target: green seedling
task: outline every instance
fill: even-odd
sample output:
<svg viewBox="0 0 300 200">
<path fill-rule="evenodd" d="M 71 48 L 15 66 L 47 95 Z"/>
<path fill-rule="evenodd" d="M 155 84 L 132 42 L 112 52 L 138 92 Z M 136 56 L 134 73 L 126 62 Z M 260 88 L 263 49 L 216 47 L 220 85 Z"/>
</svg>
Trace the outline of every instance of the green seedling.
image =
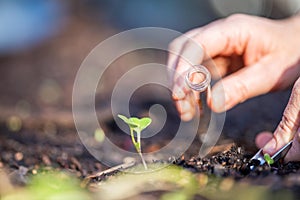
<svg viewBox="0 0 300 200">
<path fill-rule="evenodd" d="M 132 117 L 128 118 L 125 116 L 119 114 L 118 117 L 121 119 L 129 126 L 131 138 L 136 150 L 140 156 L 145 169 L 147 170 L 148 169 L 145 161 L 142 154 L 141 145 L 141 133 L 144 129 L 150 125 L 152 121 L 151 118 L 147 117 L 141 118 Z M 136 134 L 137 141 L 135 138 L 134 131 Z"/>
<path fill-rule="evenodd" d="M 274 161 L 269 154 L 265 153 L 267 154 L 264 154 L 264 158 L 265 160 L 268 164 L 269 165 L 273 164 L 274 162 Z"/>
</svg>

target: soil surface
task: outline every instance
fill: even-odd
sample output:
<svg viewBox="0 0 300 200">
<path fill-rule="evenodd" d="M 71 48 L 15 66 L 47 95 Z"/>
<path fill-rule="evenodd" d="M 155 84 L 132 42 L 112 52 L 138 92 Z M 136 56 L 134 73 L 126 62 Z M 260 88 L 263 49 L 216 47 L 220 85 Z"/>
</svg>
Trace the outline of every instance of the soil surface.
<svg viewBox="0 0 300 200">
<path fill-rule="evenodd" d="M 204 172 L 209 174 L 213 174 L 224 177 L 230 176 L 238 180 L 244 178 L 252 178 L 254 179 L 260 177 L 274 176 L 281 177 L 282 180 L 284 180 L 285 176 L 291 174 L 295 177 L 300 176 L 300 162 L 293 162 L 283 163 L 283 160 L 280 160 L 272 165 L 271 166 L 266 163 L 263 165 L 255 165 L 255 168 L 252 170 L 247 166 L 251 163 L 250 160 L 253 155 L 245 151 L 244 148 L 233 145 L 230 150 L 217 153 L 217 154 L 203 158 L 196 157 L 192 157 L 189 159 L 184 159 L 184 157 L 177 159 L 174 163 L 185 168 L 186 168 L 195 173 Z M 291 183 L 286 183 L 283 181 L 280 183 L 287 186 Z M 278 182 L 274 182 L 269 184 L 272 186 L 273 184 L 278 186 Z"/>
<path fill-rule="evenodd" d="M 65 170 L 83 180 L 89 176 L 93 177 L 93 182 L 104 181 L 106 176 L 114 176 L 118 170 L 107 167 L 92 157 L 87 151 L 73 130 L 58 130 L 57 133 L 50 133 L 46 134 L 41 131 L 23 130 L 17 133 L 10 132 L 3 126 L 1 126 L 0 145 L 0 167 L 8 172 L 9 177 L 14 185 L 26 185 L 28 182 L 28 177 L 32 174 L 38 173 L 42 170 L 54 169 Z M 229 177 L 233 178 L 237 181 L 253 185 L 260 185 L 269 186 L 271 190 L 275 190 L 287 189 L 293 192 L 295 197 L 300 197 L 300 162 L 294 162 L 284 163 L 280 161 L 271 166 L 267 165 L 259 166 L 252 171 L 244 169 L 249 160 L 254 153 L 245 151 L 245 149 L 234 144 L 228 150 L 228 145 L 222 146 L 219 150 L 223 149 L 223 151 L 208 156 L 204 158 L 195 157 L 187 154 L 171 162 L 174 164 L 180 166 L 194 173 L 203 173 L 220 177 Z M 110 171 L 107 173 L 100 173 L 106 170 Z M 156 191 L 152 194 L 157 196 Z M 150 146 L 145 149 L 154 147 Z M 169 161 L 162 162 L 170 162 L 171 158 Z"/>
</svg>

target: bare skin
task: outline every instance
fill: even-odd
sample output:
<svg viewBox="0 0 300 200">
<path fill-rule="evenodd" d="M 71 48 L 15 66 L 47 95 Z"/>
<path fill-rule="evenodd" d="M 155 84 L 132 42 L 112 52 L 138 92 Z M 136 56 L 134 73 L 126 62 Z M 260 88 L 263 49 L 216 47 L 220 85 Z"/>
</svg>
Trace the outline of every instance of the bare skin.
<svg viewBox="0 0 300 200">
<path fill-rule="evenodd" d="M 227 18 L 219 20 L 205 26 L 189 31 L 184 35 L 174 40 L 170 45 L 170 52 L 168 63 L 168 68 L 177 72 L 171 74 L 173 85 L 173 98 L 176 104 L 178 110 L 183 120 L 189 120 L 195 115 L 195 105 L 193 99 L 194 97 L 184 84 L 178 77 L 186 72 L 186 70 L 190 67 L 190 63 L 197 64 L 205 63 L 208 58 L 212 58 L 217 68 L 218 73 L 223 77 L 212 89 L 208 104 L 215 112 L 223 112 L 250 98 L 273 91 L 284 89 L 294 84 L 292 93 L 288 104 L 284 112 L 283 117 L 277 128 L 273 134 L 264 132 L 259 134 L 256 139 L 256 143 L 259 148 L 264 148 L 264 152 L 272 155 L 276 151 L 292 139 L 295 141 L 291 149 L 286 157 L 286 161 L 295 160 L 300 160 L 300 65 L 300 24 L 300 17 L 298 16 L 283 20 L 271 20 L 264 18 L 238 14 L 240 15 L 233 15 Z M 198 48 L 194 46 L 197 44 Z"/>
</svg>

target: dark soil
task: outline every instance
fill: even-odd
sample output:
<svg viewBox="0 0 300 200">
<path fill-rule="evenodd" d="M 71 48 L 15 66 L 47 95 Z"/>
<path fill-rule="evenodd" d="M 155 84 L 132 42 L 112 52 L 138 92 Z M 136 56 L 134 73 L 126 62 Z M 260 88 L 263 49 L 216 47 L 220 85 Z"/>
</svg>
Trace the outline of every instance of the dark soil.
<svg viewBox="0 0 300 200">
<path fill-rule="evenodd" d="M 271 166 L 265 164 L 261 166 L 257 165 L 252 171 L 247 166 L 251 163 L 250 159 L 252 155 L 246 152 L 242 147 L 238 147 L 237 145 L 233 145 L 230 150 L 218 153 L 212 156 L 203 158 L 197 157 L 193 157 L 187 160 L 182 157 L 173 163 L 188 169 L 193 172 L 197 173 L 200 172 L 204 172 L 209 174 L 213 174 L 224 177 L 229 176 L 239 179 L 245 177 L 254 177 L 272 175 L 286 175 L 292 173 L 296 173 L 300 168 L 300 162 L 293 162 L 285 163 L 281 160 L 273 165 Z"/>
<path fill-rule="evenodd" d="M 0 167 L 7 170 L 14 185 L 22 185 L 26 184 L 30 174 L 35 174 L 42 170 L 53 169 L 65 170 L 74 174 L 82 180 L 88 176 L 94 175 L 108 168 L 103 165 L 92 157 L 81 143 L 76 133 L 73 130 L 65 131 L 58 130 L 57 133 L 42 135 L 42 132 L 36 131 L 23 130 L 17 133 L 10 132 L 2 125 L 0 137 Z M 253 171 L 244 169 L 253 154 L 246 151 L 241 146 L 233 145 L 229 150 L 217 153 L 203 158 L 186 156 L 176 159 L 173 163 L 189 170 L 194 173 L 204 173 L 224 177 L 231 177 L 239 181 L 257 185 L 267 185 L 273 188 L 278 189 L 287 188 L 292 190 L 295 194 L 300 195 L 298 192 L 300 188 L 300 162 L 294 162 L 284 163 L 280 161 L 271 166 L 265 165 L 256 167 Z M 94 176 L 94 181 L 102 181 L 104 176 L 112 176 L 117 172 L 113 170 L 108 174 L 102 174 L 101 177 Z"/>
<path fill-rule="evenodd" d="M 17 133 L 8 131 L 2 126 L 0 137 L 0 169 L 3 168 L 8 172 L 14 184 L 21 185 L 26 184 L 28 175 L 38 173 L 42 170 L 53 170 L 57 169 L 61 170 L 65 170 L 80 178 L 83 178 L 88 175 L 107 168 L 106 167 L 93 158 L 86 150 L 84 146 L 81 143 L 78 137 L 74 131 L 59 131 L 56 133 L 50 133 L 46 134 L 42 131 L 23 130 Z"/>
<path fill-rule="evenodd" d="M 256 166 L 252 171 L 247 167 L 251 163 L 250 160 L 253 155 L 245 151 L 242 147 L 238 147 L 237 145 L 233 145 L 228 151 L 220 152 L 215 155 L 209 157 L 201 158 L 197 157 L 193 157 L 189 159 L 182 157 L 174 162 L 175 164 L 186 168 L 195 173 L 205 172 L 205 173 L 223 177 L 232 177 L 238 181 L 245 182 L 258 185 L 268 185 L 272 189 L 276 190 L 281 189 L 287 189 L 292 190 L 295 196 L 298 197 L 300 196 L 300 169 L 300 162 L 291 162 L 285 163 L 281 160 L 271 166 L 265 163 L 265 164 L 261 166 Z"/>
</svg>

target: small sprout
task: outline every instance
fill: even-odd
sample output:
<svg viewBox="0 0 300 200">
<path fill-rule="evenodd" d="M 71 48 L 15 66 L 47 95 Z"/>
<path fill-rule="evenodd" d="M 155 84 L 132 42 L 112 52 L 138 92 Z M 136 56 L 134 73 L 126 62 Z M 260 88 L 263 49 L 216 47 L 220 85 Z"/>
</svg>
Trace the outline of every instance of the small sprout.
<svg viewBox="0 0 300 200">
<path fill-rule="evenodd" d="M 97 128 L 94 133 L 94 138 L 97 142 L 102 143 L 105 139 L 105 135 L 104 131 L 100 128 Z"/>
<path fill-rule="evenodd" d="M 145 169 L 147 170 L 147 166 L 145 161 L 142 155 L 141 146 L 141 133 L 144 129 L 150 125 L 152 121 L 151 119 L 147 117 L 141 118 L 140 119 L 135 117 L 128 118 L 125 116 L 119 114 L 118 117 L 124 121 L 129 127 L 132 141 L 136 149 L 136 150 L 140 156 Z M 134 132 L 136 132 L 136 136 L 137 140 L 135 140 Z"/>
<path fill-rule="evenodd" d="M 264 157 L 265 161 L 269 164 L 267 165 L 270 165 L 274 163 L 274 161 L 268 153 L 266 153 L 265 155 L 264 153 Z"/>
<path fill-rule="evenodd" d="M 22 121 L 20 117 L 16 116 L 12 116 L 8 118 L 6 122 L 6 124 L 9 130 L 13 132 L 17 132 L 21 130 L 22 126 Z"/>
</svg>

